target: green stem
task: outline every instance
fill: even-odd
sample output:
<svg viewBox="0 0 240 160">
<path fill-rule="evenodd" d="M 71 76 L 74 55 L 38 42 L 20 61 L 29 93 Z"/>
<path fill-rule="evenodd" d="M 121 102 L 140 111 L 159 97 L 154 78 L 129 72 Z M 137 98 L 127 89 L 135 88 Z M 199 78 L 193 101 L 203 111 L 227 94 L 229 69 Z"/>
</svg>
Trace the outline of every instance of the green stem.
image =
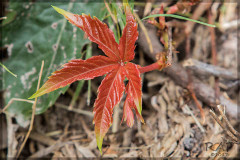
<svg viewBox="0 0 240 160">
<path fill-rule="evenodd" d="M 70 106 L 71 107 L 73 107 L 75 104 L 77 100 L 82 89 L 83 85 L 85 81 L 84 80 L 80 80 L 79 82 L 78 80 L 78 85 L 74 94 L 71 101 Z"/>
</svg>

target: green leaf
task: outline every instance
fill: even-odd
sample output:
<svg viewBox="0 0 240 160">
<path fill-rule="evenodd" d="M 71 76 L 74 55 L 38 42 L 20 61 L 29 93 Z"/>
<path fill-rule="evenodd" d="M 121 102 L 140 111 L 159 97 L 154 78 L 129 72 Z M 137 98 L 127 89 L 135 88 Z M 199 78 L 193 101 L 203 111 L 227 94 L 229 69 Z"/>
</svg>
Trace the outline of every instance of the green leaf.
<svg viewBox="0 0 240 160">
<path fill-rule="evenodd" d="M 18 79 L 3 71 L 3 88 L 5 92 L 4 96 L 5 100 L 5 104 L 7 104 L 11 98 L 21 98 L 26 99 L 34 93 L 36 92 L 37 81 L 42 59 L 45 63 L 42 76 L 41 85 L 46 81 L 53 71 L 60 69 L 62 65 L 70 60 L 81 56 L 80 54 L 84 45 L 88 44 L 89 40 L 84 38 L 84 34 L 81 30 L 69 23 L 67 21 L 64 17 L 56 12 L 51 6 L 52 5 L 56 6 L 70 12 L 80 14 L 85 13 L 97 17 L 101 20 L 104 16 L 102 11 L 104 7 L 104 3 L 98 3 L 94 2 L 90 3 L 45 3 L 9 2 L 9 8 L 17 13 L 15 19 L 1 27 L 2 31 L 3 46 L 8 47 L 8 54 L 9 58 L 3 63 L 13 72 L 18 75 Z M 8 112 L 16 117 L 19 124 L 23 126 L 25 125 L 31 114 L 31 104 L 24 102 L 15 102 L 9 107 Z M 63 93 L 67 90 L 68 86 L 67 86 L 39 98 L 36 110 L 36 114 L 42 113 L 49 107 L 53 105 L 61 93 Z"/>
<path fill-rule="evenodd" d="M 155 15 L 151 15 L 143 18 L 142 20 L 144 20 L 150 18 L 158 17 L 162 16 L 167 17 L 178 18 L 176 19 L 186 20 L 198 23 L 204 25 L 211 27 L 217 27 L 214 25 L 206 23 L 196 20 L 192 19 L 177 15 L 171 14 L 153 14 Z"/>
</svg>

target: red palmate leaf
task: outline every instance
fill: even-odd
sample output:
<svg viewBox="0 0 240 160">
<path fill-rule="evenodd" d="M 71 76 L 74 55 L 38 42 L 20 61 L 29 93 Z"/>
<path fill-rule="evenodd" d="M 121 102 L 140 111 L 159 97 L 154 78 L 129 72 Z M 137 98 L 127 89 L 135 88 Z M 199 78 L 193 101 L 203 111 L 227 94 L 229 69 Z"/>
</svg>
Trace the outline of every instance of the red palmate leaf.
<svg viewBox="0 0 240 160">
<path fill-rule="evenodd" d="M 103 138 L 108 130 L 112 123 L 112 117 L 113 109 L 120 101 L 122 97 L 124 90 L 124 85 L 123 81 L 125 77 L 124 69 L 123 67 L 119 65 L 119 67 L 108 74 L 102 82 L 98 90 L 99 93 L 94 105 L 94 118 L 93 122 L 95 123 L 95 131 L 97 142 L 98 147 L 101 152 Z"/>
<path fill-rule="evenodd" d="M 94 118 L 96 139 L 99 150 L 101 151 L 103 139 L 112 123 L 112 118 L 113 108 L 121 101 L 125 87 L 123 82 L 125 77 L 127 77 L 129 81 L 127 87 L 127 96 L 124 108 L 123 120 L 127 121 L 128 126 L 132 127 L 134 120 L 132 109 L 135 110 L 137 116 L 143 123 L 143 119 L 141 115 L 142 107 L 141 79 L 137 64 L 129 63 L 134 57 L 135 41 L 138 39 L 137 24 L 128 5 L 125 6 L 126 19 L 126 23 L 119 45 L 115 41 L 113 32 L 107 27 L 107 25 L 98 20 L 96 17 L 92 18 L 88 15 L 78 15 L 68 12 L 56 7 L 52 7 L 72 23 L 81 29 L 86 33 L 90 40 L 98 44 L 99 46 L 108 57 L 102 56 L 95 56 L 86 60 L 76 59 L 78 60 L 73 60 L 63 66 L 61 70 L 54 72 L 52 76 L 50 76 L 48 81 L 33 95 L 29 99 L 38 97 L 44 94 L 65 86 L 77 80 L 85 79 L 86 80 L 99 76 L 101 76 L 108 73 L 108 74 L 102 82 L 98 90 L 98 95 L 94 105 Z"/>
<path fill-rule="evenodd" d="M 120 61 L 118 46 L 117 42 L 115 41 L 114 34 L 108 27 L 105 23 L 101 22 L 97 17 L 92 18 L 88 15 L 84 14 L 80 15 L 70 13 L 59 8 L 53 6 L 56 11 L 65 16 L 65 18 L 69 20 L 69 22 L 75 25 L 84 31 L 92 42 L 94 42 L 98 44 L 100 49 L 102 49 L 102 50 L 107 56 L 116 61 Z"/>
<path fill-rule="evenodd" d="M 135 21 L 133 16 L 129 7 L 125 7 L 126 21 L 126 25 L 123 30 L 122 35 L 122 36 L 119 41 L 119 49 L 121 58 L 124 62 L 129 61 L 131 61 L 134 57 L 135 56 L 134 51 L 135 47 L 135 43 L 138 37 L 137 25 L 136 21 Z"/>
<path fill-rule="evenodd" d="M 52 76 L 50 76 L 48 81 L 33 95 L 29 99 L 34 98 L 55 90 L 59 88 L 63 87 L 77 80 L 88 79 L 92 79 L 96 77 L 101 76 L 109 72 L 115 68 L 117 68 L 119 65 L 107 57 L 103 56 L 94 56 L 94 57 L 84 60 L 78 59 L 72 60 L 64 65 L 63 64 L 63 69 L 54 72 Z"/>
</svg>

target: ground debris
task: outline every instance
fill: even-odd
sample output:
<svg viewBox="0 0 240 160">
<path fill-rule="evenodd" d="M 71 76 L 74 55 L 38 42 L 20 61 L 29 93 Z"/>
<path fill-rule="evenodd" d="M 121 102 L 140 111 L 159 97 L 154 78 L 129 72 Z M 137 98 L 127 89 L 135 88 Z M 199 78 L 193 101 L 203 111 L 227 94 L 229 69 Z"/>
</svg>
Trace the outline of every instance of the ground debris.
<svg viewBox="0 0 240 160">
<path fill-rule="evenodd" d="M 227 118 L 229 123 L 235 128 L 238 124 L 236 117 L 237 104 L 235 102 L 239 99 L 238 90 L 240 81 L 237 76 L 237 30 L 234 26 L 223 30 L 215 29 L 216 33 L 217 65 L 212 64 L 211 51 L 211 40 L 209 28 L 192 22 L 187 22 L 171 19 L 165 23 L 173 28 L 173 45 L 179 53 L 173 53 L 172 66 L 162 70 L 145 73 L 142 80 L 143 84 L 143 107 L 142 114 L 146 124 L 138 123 L 136 117 L 135 123 L 132 128 L 128 128 L 125 123 L 121 124 L 116 119 L 121 120 L 123 104 L 121 102 L 117 111 L 119 116 L 114 117 L 114 124 L 104 138 L 103 145 L 103 155 L 101 155 L 97 147 L 94 130 L 92 110 L 93 104 L 97 94 L 97 90 L 102 78 L 91 80 L 91 98 L 90 107 L 87 103 L 88 87 L 84 85 L 75 104 L 70 106 L 75 91 L 77 87 L 77 83 L 73 83 L 65 94 L 60 96 L 55 104 L 44 113 L 35 117 L 34 127 L 29 139 L 20 157 L 37 158 L 94 158 L 98 159 L 103 158 L 115 159 L 120 158 L 141 159 L 166 157 L 171 158 L 210 158 L 229 157 L 233 158 L 239 156 L 238 144 L 232 141 L 230 136 L 225 132 L 226 128 L 221 127 L 217 121 L 212 117 L 210 112 L 216 113 L 216 117 L 220 120 Z M 156 28 L 144 22 L 146 29 L 145 33 L 139 31 L 139 38 L 135 52 L 142 55 L 136 58 L 137 63 L 147 65 L 156 60 L 156 56 L 163 52 L 164 48 Z M 8 135 L 4 132 L 4 137 L 8 136 L 9 143 L 4 142 L 4 144 L 0 149 L 3 150 L 3 157 L 14 156 L 17 151 L 17 143 L 21 143 L 23 135 L 25 135 L 26 129 L 20 127 L 12 122 L 12 117 L 8 117 L 9 124 L 4 124 L 3 128 L 7 127 Z M 185 10 L 187 15 L 207 21 L 207 12 L 214 9 L 211 4 L 201 2 L 196 4 L 194 10 Z M 220 89 L 220 102 L 226 102 L 224 113 L 225 117 L 218 113 L 216 102 L 214 84 L 216 76 L 220 79 L 219 87 Z M 202 107 L 205 117 L 205 121 L 203 124 L 200 112 L 193 98 L 189 89 L 189 84 L 192 80 L 193 87 L 197 100 Z M 19 77 L 25 89 L 29 87 L 27 81 L 36 71 L 35 68 Z M 233 18 L 226 18 L 219 7 L 218 13 L 222 24 L 225 24 L 224 20 L 227 19 L 228 23 L 235 20 L 234 12 L 227 11 L 226 14 Z M 153 51 L 151 54 L 148 44 L 144 38 L 145 34 L 149 36 L 153 46 Z M 28 41 L 25 46 L 30 54 L 34 49 L 32 42 Z M 135 4 L 140 18 L 143 13 L 144 7 L 139 4 Z M 66 46 L 54 44 L 51 49 L 56 52 L 59 46 L 64 51 L 68 49 Z M 146 5 L 145 14 L 151 12 L 151 7 L 159 5 L 158 3 Z M 8 45 L 9 57 L 12 53 L 13 43 Z M 187 39 L 190 39 L 190 46 L 189 55 L 187 55 Z M 77 27 L 73 27 L 73 38 L 76 38 Z M 93 47 L 93 53 L 100 53 L 98 47 Z M 201 72 L 193 70 L 193 64 L 202 70 Z M 56 22 L 51 25 L 54 30 L 59 28 Z M 219 2 L 224 6 L 229 6 L 224 2 Z M 168 2 L 163 6 L 168 6 L 172 4 Z M 74 48 L 73 53 L 76 54 L 78 50 Z M 67 52 L 63 55 L 67 58 Z M 185 34 L 185 29 L 188 34 Z"/>
</svg>

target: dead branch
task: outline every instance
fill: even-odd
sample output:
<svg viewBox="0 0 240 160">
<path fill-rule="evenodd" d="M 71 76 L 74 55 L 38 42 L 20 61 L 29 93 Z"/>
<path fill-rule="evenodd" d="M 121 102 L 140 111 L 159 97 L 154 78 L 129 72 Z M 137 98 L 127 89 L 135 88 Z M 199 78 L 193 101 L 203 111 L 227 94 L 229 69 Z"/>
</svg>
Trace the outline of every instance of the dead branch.
<svg viewBox="0 0 240 160">
<path fill-rule="evenodd" d="M 200 75 L 208 77 L 212 75 L 216 77 L 218 77 L 229 80 L 235 80 L 237 79 L 237 75 L 233 73 L 227 69 L 216 66 L 202 62 L 199 61 L 195 59 L 190 58 L 183 62 L 183 66 L 191 70 L 192 70 L 195 75 Z"/>
<path fill-rule="evenodd" d="M 159 38 L 155 35 L 157 34 L 157 30 L 155 26 L 152 25 L 147 23 L 142 23 L 144 24 L 146 29 L 152 45 L 153 50 L 151 53 L 150 47 L 148 45 L 147 40 L 145 36 L 145 32 L 141 29 L 143 28 L 139 28 L 140 32 L 139 30 L 139 36 L 138 41 L 140 45 L 140 46 L 145 49 L 143 49 L 145 53 L 149 53 L 149 55 L 148 56 L 155 60 L 156 60 L 156 57 L 155 57 L 159 52 L 163 51 L 163 47 L 159 42 Z"/>
</svg>

